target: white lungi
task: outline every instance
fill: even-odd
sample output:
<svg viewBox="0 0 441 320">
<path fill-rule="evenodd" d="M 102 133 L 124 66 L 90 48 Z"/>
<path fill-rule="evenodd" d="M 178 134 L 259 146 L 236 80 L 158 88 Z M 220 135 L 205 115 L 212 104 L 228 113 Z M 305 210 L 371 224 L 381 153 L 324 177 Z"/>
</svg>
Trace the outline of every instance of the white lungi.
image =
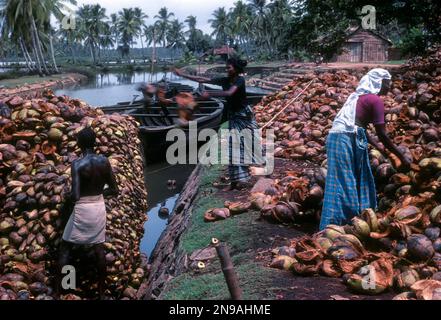
<svg viewBox="0 0 441 320">
<path fill-rule="evenodd" d="M 106 223 L 106 209 L 103 195 L 99 195 L 97 196 L 91 196 L 83 197 L 76 203 L 73 211 L 66 225 L 63 235 L 63 240 L 71 243 L 85 245 L 105 243 Z"/>
</svg>

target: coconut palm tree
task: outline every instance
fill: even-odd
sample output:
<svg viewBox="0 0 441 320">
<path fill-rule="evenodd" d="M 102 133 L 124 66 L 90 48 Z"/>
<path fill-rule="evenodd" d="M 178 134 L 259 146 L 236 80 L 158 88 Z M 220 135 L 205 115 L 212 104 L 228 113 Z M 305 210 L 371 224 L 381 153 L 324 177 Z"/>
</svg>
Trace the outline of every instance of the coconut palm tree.
<svg viewBox="0 0 441 320">
<path fill-rule="evenodd" d="M 152 45 L 153 46 L 151 59 L 151 69 L 150 80 L 151 82 L 153 78 L 154 68 L 156 57 L 156 45 L 159 41 L 160 40 L 159 35 L 159 25 L 160 24 L 156 23 L 155 24 L 145 27 L 144 31 L 144 35 L 146 39 L 147 43 L 148 46 Z"/>
<path fill-rule="evenodd" d="M 167 38 L 168 48 L 172 48 L 172 60 L 174 59 L 174 55 L 176 51 L 176 50 L 185 48 L 185 38 L 183 28 L 184 30 L 184 25 L 183 23 L 176 19 L 171 22 L 170 27 L 167 33 Z"/>
<path fill-rule="evenodd" d="M 106 23 L 103 25 L 103 29 L 99 39 L 99 45 L 105 50 L 113 47 L 114 45 L 114 39 L 113 37 L 110 23 Z M 110 56 L 106 57 L 109 58 L 109 57 Z"/>
<path fill-rule="evenodd" d="M 67 48 L 69 49 L 73 64 L 77 64 L 77 60 L 75 51 L 75 47 L 82 41 L 83 37 L 83 36 L 79 31 L 79 29 L 75 28 L 71 29 L 73 28 L 67 29 L 61 28 L 58 30 L 58 34 L 60 38 L 64 39 Z"/>
<path fill-rule="evenodd" d="M 231 33 L 231 30 L 227 13 L 224 7 L 223 7 L 216 9 L 213 14 L 213 18 L 208 21 L 213 29 L 213 31 L 211 35 L 217 37 L 215 38 L 223 44 L 223 45 L 227 44 L 229 38 Z"/>
<path fill-rule="evenodd" d="M 39 75 L 49 74 L 41 49 L 41 44 L 35 21 L 36 21 L 37 11 L 34 3 L 28 0 L 8 0 L 3 2 L 1 8 L 2 32 L 3 36 L 9 37 L 11 40 L 20 45 L 22 51 L 24 56 L 27 56 L 25 52 L 29 48 L 31 49 L 37 62 L 37 67 Z M 40 15 L 44 10 L 39 10 Z"/>
<path fill-rule="evenodd" d="M 137 7 L 134 8 L 136 21 L 139 26 L 139 29 L 137 35 L 136 33 L 136 37 L 140 39 L 141 43 L 141 56 L 144 57 L 144 52 L 143 33 L 144 29 L 146 25 L 145 26 L 145 21 L 148 17 L 148 15 L 143 12 L 141 8 Z"/>
<path fill-rule="evenodd" d="M 156 21 L 159 40 L 162 44 L 164 48 L 166 47 L 167 39 L 167 33 L 170 26 L 170 20 L 173 16 L 174 18 L 174 13 L 168 11 L 167 7 L 162 7 L 154 18 L 159 20 Z"/>
<path fill-rule="evenodd" d="M 230 19 L 232 34 L 235 39 L 240 45 L 244 48 L 248 56 L 247 46 L 248 48 L 248 43 L 247 43 L 250 38 L 252 21 L 252 12 L 250 7 L 241 0 L 240 0 L 235 3 L 235 6 L 231 10 L 229 15 Z"/>
<path fill-rule="evenodd" d="M 118 30 L 121 36 L 120 40 L 124 49 L 126 50 L 130 48 L 135 42 L 134 40 L 141 31 L 142 27 L 141 23 L 137 16 L 137 14 L 133 8 L 124 8 L 117 14 L 119 15 L 118 22 L 117 27 L 118 25 Z"/>
<path fill-rule="evenodd" d="M 193 52 L 197 51 L 198 43 L 198 34 L 203 32 L 202 31 L 196 28 L 197 23 L 197 19 L 195 16 L 191 15 L 186 18 L 185 22 L 188 26 L 188 30 L 184 33 L 187 38 L 187 42 L 186 44 L 188 48 L 191 52 Z"/>
<path fill-rule="evenodd" d="M 77 15 L 79 20 L 80 28 L 80 33 L 84 35 L 84 42 L 86 46 L 89 46 L 94 65 L 98 64 L 97 63 L 96 51 L 99 46 L 99 41 L 100 35 L 104 27 L 105 21 L 107 18 L 106 13 L 106 9 L 97 4 L 94 5 L 84 5 L 78 10 Z"/>
<path fill-rule="evenodd" d="M 115 43 L 116 47 L 118 47 L 118 43 L 120 35 L 119 36 L 118 25 L 118 15 L 115 13 L 114 13 L 110 15 L 110 21 L 111 31 L 114 43 Z"/>
<path fill-rule="evenodd" d="M 45 14 L 41 15 L 45 18 L 42 22 L 44 34 L 48 39 L 52 62 L 54 68 L 57 73 L 59 72 L 56 61 L 54 47 L 53 42 L 54 40 L 55 30 L 52 28 L 50 19 L 53 15 L 60 23 L 65 16 L 63 10 L 68 9 L 66 3 L 70 4 L 75 5 L 77 4 L 76 0 L 39 0 L 39 6 L 45 8 Z"/>
<path fill-rule="evenodd" d="M 267 0 L 248 0 L 251 8 L 254 14 L 253 15 L 252 23 L 251 25 L 257 45 L 262 48 L 266 45 L 268 52 L 271 52 L 270 33 L 269 31 L 271 24 L 268 14 Z"/>
<path fill-rule="evenodd" d="M 285 41 L 287 36 L 286 29 L 290 24 L 293 17 L 293 8 L 292 4 L 290 0 L 275 0 L 268 5 L 269 15 L 269 19 L 274 22 L 270 30 L 271 48 L 275 49 L 279 54 L 282 48 L 287 41 Z"/>
</svg>

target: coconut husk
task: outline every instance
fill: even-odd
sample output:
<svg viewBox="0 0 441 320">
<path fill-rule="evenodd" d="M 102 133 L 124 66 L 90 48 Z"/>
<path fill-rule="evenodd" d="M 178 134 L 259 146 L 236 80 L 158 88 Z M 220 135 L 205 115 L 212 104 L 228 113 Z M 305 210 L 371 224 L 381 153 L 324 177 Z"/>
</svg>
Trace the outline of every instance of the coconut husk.
<svg viewBox="0 0 441 320">
<path fill-rule="evenodd" d="M 271 268 L 274 268 L 282 270 L 289 270 L 291 269 L 293 264 L 298 262 L 297 261 L 297 260 L 291 257 L 282 255 L 275 258 L 274 258 L 270 265 Z"/>
<path fill-rule="evenodd" d="M 417 282 L 411 286 L 411 289 L 415 294 L 418 300 L 433 300 L 434 296 L 435 295 L 439 300 L 440 298 L 439 293 L 437 293 L 441 288 L 441 283 L 440 281 L 432 280 L 422 280 Z"/>
<path fill-rule="evenodd" d="M 54 265 L 65 222 L 63 218 L 70 215 L 72 208 L 69 200 L 71 163 L 80 157 L 79 149 L 76 145 L 76 135 L 84 127 L 91 126 L 97 135 L 98 147 L 96 151 L 109 159 L 121 192 L 117 197 L 106 198 L 107 219 L 106 248 L 106 256 L 112 255 L 114 259 L 108 260 L 107 294 L 117 297 L 135 280 L 130 276 L 130 270 L 138 268 L 140 261 L 139 241 L 144 233 L 143 226 L 146 219 L 147 197 L 143 179 L 143 163 L 139 148 L 140 143 L 137 130 L 138 125 L 134 119 L 127 116 L 116 115 L 106 116 L 101 110 L 93 108 L 81 101 L 63 97 L 57 97 L 48 91 L 42 97 L 30 100 L 14 97 L 5 100 L 10 112 L 1 112 L 0 123 L 7 125 L 1 129 L 0 160 L 0 227 L 3 231 L 0 236 L 0 275 L 18 272 L 26 276 L 22 280 L 28 287 L 11 298 L 50 299 L 52 290 L 50 267 Z M 81 287 L 78 294 L 84 297 L 94 292 L 96 288 L 93 283 L 81 280 Z M 76 258 L 73 262 L 85 279 L 92 278 L 93 268 L 83 267 Z M 3 185 L 4 180 L 9 182 Z M 4 140 L 6 134 L 8 139 Z"/>
</svg>

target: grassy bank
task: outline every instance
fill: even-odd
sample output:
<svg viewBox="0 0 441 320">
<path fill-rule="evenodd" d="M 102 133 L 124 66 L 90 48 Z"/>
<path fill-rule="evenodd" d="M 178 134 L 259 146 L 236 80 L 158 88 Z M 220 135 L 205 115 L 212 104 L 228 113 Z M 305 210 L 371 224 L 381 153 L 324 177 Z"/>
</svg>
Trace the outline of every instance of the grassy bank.
<svg viewBox="0 0 441 320">
<path fill-rule="evenodd" d="M 243 294 L 243 299 L 318 300 L 347 299 L 358 300 L 375 299 L 379 300 L 390 299 L 395 295 L 391 292 L 376 296 L 361 296 L 350 292 L 340 279 L 319 276 L 311 277 L 296 276 L 291 272 L 268 268 L 272 258 L 271 250 L 289 243 L 289 239 L 300 237 L 306 234 L 311 234 L 317 230 L 317 223 L 307 223 L 300 225 L 281 225 L 271 224 L 259 219 L 259 212 L 251 211 L 225 220 L 212 223 L 205 223 L 203 217 L 206 210 L 217 207 L 223 207 L 224 200 L 237 201 L 246 201 L 249 191 L 226 191 L 213 187 L 213 182 L 218 181 L 220 177 L 226 174 L 225 167 L 213 166 L 202 170 L 200 188 L 192 212 L 189 226 L 183 236 L 180 245 L 189 257 L 194 251 L 208 247 L 213 237 L 217 238 L 227 244 Z M 185 300 L 228 300 L 230 296 L 218 258 L 214 257 L 203 270 L 189 266 L 187 271 L 168 282 L 160 298 L 168 300 L 174 299 Z M 276 163 L 275 172 L 273 178 L 279 178 L 285 175 L 286 170 L 292 170 L 293 162 L 279 159 Z"/>
<path fill-rule="evenodd" d="M 5 87 L 6 88 L 14 88 L 20 86 L 28 85 L 46 82 L 46 81 L 61 80 L 70 75 L 66 73 L 62 73 L 60 74 L 56 74 L 44 77 L 41 77 L 37 75 L 29 75 L 14 77 L 15 78 L 4 79 L 0 81 L 0 85 Z"/>
<path fill-rule="evenodd" d="M 271 286 L 271 273 L 269 269 L 255 263 L 253 253 L 250 250 L 250 242 L 255 232 L 255 221 L 258 217 L 258 213 L 254 212 L 236 216 L 227 220 L 209 224 L 204 222 L 203 217 L 204 212 L 210 208 L 223 206 L 225 198 L 215 193 L 216 189 L 213 189 L 212 184 L 222 173 L 222 166 L 213 166 L 205 171 L 201 183 L 201 188 L 191 218 L 191 224 L 184 236 L 181 245 L 189 255 L 195 250 L 207 247 L 213 236 L 227 243 L 240 280 L 241 286 L 244 292 L 244 297 L 248 299 L 261 299 L 263 291 Z M 229 299 L 229 293 L 224 278 L 219 261 L 216 260 L 201 273 L 197 272 L 186 273 L 171 281 L 169 288 L 164 295 L 164 299 L 221 299 Z M 268 293 L 267 298 L 274 297 Z"/>
</svg>

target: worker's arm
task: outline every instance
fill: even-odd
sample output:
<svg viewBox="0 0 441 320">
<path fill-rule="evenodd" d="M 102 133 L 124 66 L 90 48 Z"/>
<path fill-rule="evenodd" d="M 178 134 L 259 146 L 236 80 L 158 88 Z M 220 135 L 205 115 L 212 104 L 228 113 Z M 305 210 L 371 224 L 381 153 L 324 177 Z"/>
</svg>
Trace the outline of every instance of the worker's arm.
<svg viewBox="0 0 441 320">
<path fill-rule="evenodd" d="M 105 197 L 112 196 L 117 196 L 119 192 L 119 190 L 113 171 L 110 163 L 108 159 L 104 159 L 105 163 L 106 171 L 106 184 L 109 186 L 103 192 L 103 193 Z"/>
<path fill-rule="evenodd" d="M 409 169 L 411 164 L 410 162 L 391 140 L 387 134 L 385 124 L 376 124 L 375 127 L 376 132 L 379 139 L 385 147 L 386 148 L 397 157 L 401 162 L 404 170 L 405 169 Z"/>
<path fill-rule="evenodd" d="M 175 74 L 184 78 L 200 83 L 207 83 L 211 82 L 211 79 L 209 78 L 199 76 L 195 76 L 189 75 L 185 73 L 180 69 L 175 68 L 174 71 Z"/>
<path fill-rule="evenodd" d="M 71 195 L 71 199 L 73 203 L 76 203 L 80 198 L 80 181 L 79 174 L 78 161 L 74 161 L 71 166 L 72 186 Z"/>
<path fill-rule="evenodd" d="M 205 91 L 202 96 L 206 98 L 211 97 L 229 97 L 233 95 L 237 92 L 238 88 L 237 86 L 232 86 L 229 90 L 223 91 Z"/>
<path fill-rule="evenodd" d="M 384 156 L 386 157 L 388 156 L 385 148 L 378 143 L 377 142 L 371 134 L 370 135 L 366 129 L 366 134 L 369 144 L 370 144 L 376 149 Z"/>
</svg>

